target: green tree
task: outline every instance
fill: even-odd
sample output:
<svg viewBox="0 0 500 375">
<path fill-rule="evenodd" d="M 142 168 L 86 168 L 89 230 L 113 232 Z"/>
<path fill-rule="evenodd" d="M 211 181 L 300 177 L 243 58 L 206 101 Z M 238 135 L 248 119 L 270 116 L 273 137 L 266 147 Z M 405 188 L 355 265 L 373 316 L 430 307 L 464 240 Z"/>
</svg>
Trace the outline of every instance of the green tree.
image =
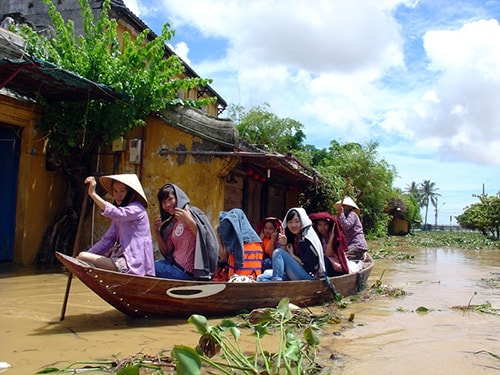
<svg viewBox="0 0 500 375">
<path fill-rule="evenodd" d="M 491 235 L 498 239 L 500 238 L 500 192 L 495 196 L 480 195 L 480 203 L 473 204 L 465 209 L 464 212 L 456 217 L 457 221 L 462 227 L 473 230 L 479 230 L 484 235 Z"/>
<path fill-rule="evenodd" d="M 305 193 L 303 203 L 308 211 L 316 211 L 319 207 L 335 213 L 333 206 L 336 201 L 341 199 L 345 188 L 347 179 L 349 178 L 347 194 L 353 198 L 361 208 L 364 229 L 368 234 L 379 235 L 386 234 L 389 217 L 386 211 L 387 202 L 392 193 L 392 184 L 396 172 L 393 166 L 388 164 L 385 160 L 379 158 L 377 151 L 378 144 L 374 141 L 364 145 L 356 143 L 341 144 L 336 141 L 331 141 L 330 147 L 324 151 L 320 150 L 310 158 L 316 162 L 310 166 L 317 169 L 321 174 L 323 182 L 319 189 Z"/>
<path fill-rule="evenodd" d="M 245 139 L 250 143 L 268 149 L 273 152 L 278 152 L 284 154 L 301 148 L 305 135 L 303 131 L 303 125 L 298 121 L 288 118 L 280 118 L 270 111 L 270 105 L 267 103 L 253 107 L 245 114 L 243 106 L 230 106 L 228 114 L 235 124 L 240 136 Z"/>
<path fill-rule="evenodd" d="M 153 40 L 148 39 L 150 31 L 146 30 L 133 38 L 126 32 L 121 36 L 124 43 L 120 44 L 117 32 L 117 22 L 109 17 L 110 0 L 104 0 L 99 17 L 95 20 L 88 0 L 80 0 L 83 29 L 83 35 L 75 36 L 73 20 L 66 22 L 50 0 L 44 0 L 55 31 L 55 38 L 48 39 L 26 26 L 18 31 L 27 41 L 27 58 L 47 61 L 95 82 L 106 85 L 125 95 L 126 100 L 107 101 L 101 100 L 91 100 L 76 102 L 45 103 L 41 98 L 38 103 L 44 106 L 44 115 L 41 121 L 41 128 L 47 135 L 47 159 L 64 174 L 68 183 L 67 207 L 63 212 L 75 212 L 84 194 L 82 181 L 86 175 L 92 173 L 91 158 L 100 147 L 104 147 L 117 137 L 125 135 L 134 128 L 145 125 L 146 115 L 175 105 L 204 106 L 209 104 L 213 99 L 182 101 L 177 99 L 179 90 L 185 90 L 209 84 L 211 80 L 198 78 L 183 78 L 184 64 L 176 55 L 166 57 L 165 44 L 175 34 L 168 24 L 164 25 L 161 35 Z"/>
<path fill-rule="evenodd" d="M 184 71 L 184 65 L 176 55 L 165 58 L 165 45 L 174 35 L 168 24 L 164 25 L 161 35 L 152 41 L 148 40 L 149 30 L 145 30 L 134 39 L 126 32 L 122 35 L 123 45 L 119 43 L 116 20 L 109 18 L 110 0 L 104 0 L 98 20 L 94 19 L 88 0 L 80 0 L 82 14 L 84 35 L 75 37 L 73 21 L 65 21 L 50 0 L 44 0 L 48 8 L 48 13 L 55 28 L 55 37 L 49 40 L 25 25 L 21 31 L 27 42 L 27 51 L 30 57 L 48 61 L 88 79 L 108 86 L 126 95 L 127 99 L 114 101 L 92 100 L 77 103 L 59 102 L 45 107 L 45 115 L 42 122 L 43 129 L 48 133 L 48 149 L 60 158 L 78 161 L 102 146 L 116 138 L 124 135 L 137 126 L 144 126 L 146 116 L 153 112 L 179 104 L 195 106 L 207 105 L 211 100 L 181 101 L 177 99 L 179 90 L 188 90 L 195 87 L 207 85 L 211 80 L 196 78 L 181 78 Z"/>
<path fill-rule="evenodd" d="M 422 192 L 419 184 L 414 181 L 413 181 L 405 188 L 406 193 L 413 197 L 417 202 L 420 207 L 423 207 L 422 202 Z"/>
<path fill-rule="evenodd" d="M 256 144 L 281 153 L 293 152 L 303 163 L 317 170 L 321 176 L 321 182 L 313 190 L 304 192 L 299 198 L 299 204 L 309 212 L 326 211 L 335 213 L 334 203 L 342 198 L 347 179 L 349 179 L 348 194 L 355 199 L 362 210 L 363 225 L 366 233 L 375 235 L 386 234 L 389 217 L 386 211 L 387 202 L 392 193 L 392 184 L 396 172 L 393 166 L 388 164 L 385 160 L 379 158 L 377 151 L 378 144 L 374 141 L 364 145 L 356 143 L 341 144 L 332 140 L 329 148 L 319 149 L 312 145 L 303 145 L 304 135 L 301 124 L 295 120 L 287 119 L 281 119 L 269 111 L 269 105 L 265 104 L 253 108 L 245 114 L 243 106 L 230 105 L 229 110 L 229 116 L 235 122 L 241 137 L 251 143 Z"/>
<path fill-rule="evenodd" d="M 427 227 L 427 221 L 429 204 L 431 204 L 437 208 L 437 201 L 440 194 L 436 191 L 440 189 L 436 187 L 434 182 L 432 182 L 429 180 L 424 180 L 420 186 L 420 190 L 421 202 L 425 210 L 424 226 Z"/>
</svg>

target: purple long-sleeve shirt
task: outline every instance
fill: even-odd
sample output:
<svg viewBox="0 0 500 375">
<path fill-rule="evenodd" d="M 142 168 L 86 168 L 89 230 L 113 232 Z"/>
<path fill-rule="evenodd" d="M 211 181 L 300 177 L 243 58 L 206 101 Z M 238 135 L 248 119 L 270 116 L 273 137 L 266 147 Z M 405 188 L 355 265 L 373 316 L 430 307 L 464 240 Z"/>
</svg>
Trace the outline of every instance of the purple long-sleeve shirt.
<svg viewBox="0 0 500 375">
<path fill-rule="evenodd" d="M 117 207 L 107 201 L 105 208 L 100 214 L 112 220 L 112 224 L 104 235 L 93 247 L 88 250 L 89 252 L 102 255 L 108 251 L 114 243 L 118 240 L 128 267 L 128 273 L 132 274 L 141 275 L 155 276 L 154 259 L 152 242 L 149 219 L 145 208 L 138 202 L 133 202 L 124 207 Z"/>
<path fill-rule="evenodd" d="M 355 246 L 359 249 L 366 250 L 368 249 L 364 234 L 362 225 L 360 220 L 358 216 L 354 211 L 347 212 L 347 216 L 343 213 L 338 216 L 339 221 L 341 225 L 347 241 L 348 247 L 350 248 Z"/>
</svg>

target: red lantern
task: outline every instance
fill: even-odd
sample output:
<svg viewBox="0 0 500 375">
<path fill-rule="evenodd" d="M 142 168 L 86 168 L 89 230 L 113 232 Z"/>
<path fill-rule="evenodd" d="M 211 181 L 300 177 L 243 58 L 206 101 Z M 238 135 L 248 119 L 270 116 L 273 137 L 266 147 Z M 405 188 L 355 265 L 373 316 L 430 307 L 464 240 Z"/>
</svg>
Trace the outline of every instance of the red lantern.
<svg viewBox="0 0 500 375">
<path fill-rule="evenodd" d="M 256 172 L 254 175 L 253 173 L 253 179 L 255 180 L 259 180 L 259 176 Z"/>
<path fill-rule="evenodd" d="M 265 176 L 260 176 L 260 182 L 263 183 L 267 180 L 266 179 Z"/>
<path fill-rule="evenodd" d="M 249 168 L 248 168 L 246 172 L 246 173 L 248 176 L 252 176 L 254 173 L 253 169 Z"/>
</svg>

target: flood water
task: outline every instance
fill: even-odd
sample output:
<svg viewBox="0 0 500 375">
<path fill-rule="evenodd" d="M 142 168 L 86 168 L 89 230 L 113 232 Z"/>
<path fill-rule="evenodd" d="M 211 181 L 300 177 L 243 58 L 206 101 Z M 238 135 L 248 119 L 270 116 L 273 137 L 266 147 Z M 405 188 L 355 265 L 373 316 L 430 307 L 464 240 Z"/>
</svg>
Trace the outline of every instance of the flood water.
<svg viewBox="0 0 500 375">
<path fill-rule="evenodd" d="M 465 312 L 452 307 L 490 303 L 493 308 L 500 309 L 500 251 L 466 251 L 450 249 L 423 249 L 414 252 L 415 258 L 409 261 L 378 260 L 367 285 L 372 286 L 379 278 L 383 284 L 402 289 L 408 294 L 398 298 L 380 297 L 352 304 L 338 313 L 347 317 L 354 312 L 354 321 L 336 326 L 324 326 L 321 336 L 320 355 L 323 363 L 330 363 L 333 367 L 333 374 L 384 374 L 500 374 L 500 361 L 487 354 L 488 351 L 500 356 L 500 316 L 471 311 Z M 195 346 L 199 337 L 195 329 L 184 320 L 134 320 L 113 309 L 82 284 L 77 278 L 73 278 L 64 320 L 60 321 L 62 303 L 69 277 L 64 273 L 27 267 L 0 266 L 0 362 L 8 362 L 11 366 L 5 374 L 33 374 L 40 369 L 51 366 L 62 368 L 74 361 L 123 358 L 140 352 L 153 355 L 170 350 L 175 345 Z M 419 307 L 430 309 L 427 313 L 416 312 Z M 314 307 L 313 312 L 322 312 L 321 307 Z M 254 339 L 248 339 L 251 348 Z"/>
</svg>

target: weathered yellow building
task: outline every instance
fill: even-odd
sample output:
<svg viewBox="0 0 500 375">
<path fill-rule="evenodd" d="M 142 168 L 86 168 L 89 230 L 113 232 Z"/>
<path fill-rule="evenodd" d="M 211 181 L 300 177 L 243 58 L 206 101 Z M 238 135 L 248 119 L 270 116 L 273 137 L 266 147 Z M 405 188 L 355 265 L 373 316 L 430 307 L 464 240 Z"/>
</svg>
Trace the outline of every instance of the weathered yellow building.
<svg viewBox="0 0 500 375">
<path fill-rule="evenodd" d="M 316 183 L 316 173 L 303 165 L 291 155 L 271 154 L 247 144 L 239 138 L 233 123 L 229 120 L 217 118 L 227 104 L 211 87 L 198 90 L 179 94 L 183 97 L 216 96 L 216 102 L 207 108 L 195 109 L 181 107 L 167 110 L 148 116 L 145 127 L 135 129 L 94 156 L 96 176 L 123 173 L 135 173 L 139 176 L 150 204 L 148 210 L 151 218 L 158 213 L 157 190 L 166 182 L 176 183 L 187 193 L 193 205 L 205 211 L 215 228 L 220 211 L 241 207 L 255 226 L 261 218 L 268 215 L 283 216 L 289 206 L 297 205 L 298 194 Z M 46 135 L 39 133 L 37 126 L 44 110 L 35 103 L 36 94 L 49 97 L 53 100 L 63 100 L 70 95 L 86 100 L 99 95 L 92 82 L 85 80 L 80 82 L 69 72 L 59 71 L 63 80 L 55 80 L 40 66 L 23 67 L 3 60 L 0 65 L 0 146 L 3 180 L 0 188 L 2 209 L 0 261 L 12 261 L 19 264 L 32 264 L 37 258 L 44 236 L 51 236 L 57 226 L 74 228 L 79 216 L 72 212 L 64 212 L 66 195 L 64 177 L 47 167 L 44 149 Z M 109 225 L 91 205 L 87 211 L 78 249 L 84 249 L 100 238 Z M 124 7 L 119 6 L 111 11 L 124 29 L 140 32 L 146 26 Z M 29 8 L 26 1 L 2 2 L 0 11 L 9 4 L 26 11 L 26 18 L 35 7 Z M 61 243 L 61 249 L 71 250 L 73 244 Z M 186 65 L 186 74 L 194 76 L 194 72 Z M 0 50 L 0 58 L 6 53 Z"/>
</svg>

